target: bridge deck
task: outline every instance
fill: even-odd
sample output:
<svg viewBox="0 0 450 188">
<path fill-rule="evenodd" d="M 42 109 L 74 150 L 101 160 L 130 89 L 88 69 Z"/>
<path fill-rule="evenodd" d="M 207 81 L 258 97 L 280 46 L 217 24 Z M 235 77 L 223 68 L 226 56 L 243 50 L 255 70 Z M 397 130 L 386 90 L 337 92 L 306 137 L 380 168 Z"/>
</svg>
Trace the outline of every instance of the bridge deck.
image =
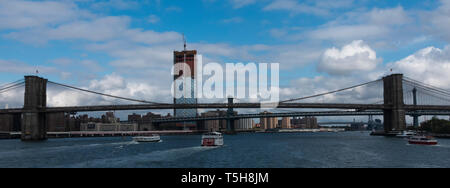
<svg viewBox="0 0 450 188">
<path fill-rule="evenodd" d="M 262 107 L 260 103 L 236 103 L 231 105 L 220 103 L 212 103 L 208 104 L 184 104 L 180 105 L 168 104 L 123 105 L 110 105 L 88 106 L 59 107 L 48 107 L 39 111 L 40 112 L 54 113 L 57 112 L 83 112 L 106 111 L 116 111 L 139 110 L 153 110 L 176 109 L 225 109 L 229 107 L 237 109 L 257 109 Z M 383 110 L 388 109 L 392 106 L 383 104 L 349 104 L 327 103 L 282 103 L 277 106 L 277 109 L 352 109 L 360 111 L 369 110 Z M 404 105 L 404 109 L 407 111 L 450 111 L 450 106 L 438 105 Z M 0 114 L 5 114 L 24 113 L 29 111 L 22 108 L 14 108 L 12 109 L 0 109 Z"/>
</svg>

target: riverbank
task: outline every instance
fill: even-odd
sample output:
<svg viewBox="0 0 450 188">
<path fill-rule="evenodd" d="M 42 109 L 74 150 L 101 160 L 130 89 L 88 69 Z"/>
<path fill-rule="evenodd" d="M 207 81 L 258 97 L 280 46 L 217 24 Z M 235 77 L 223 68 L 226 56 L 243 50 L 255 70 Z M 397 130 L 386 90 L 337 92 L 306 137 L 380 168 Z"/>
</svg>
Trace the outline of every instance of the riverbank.
<svg viewBox="0 0 450 188">
<path fill-rule="evenodd" d="M 384 136 L 393 137 L 397 136 L 398 132 L 385 133 L 384 131 L 374 131 L 376 132 L 371 132 L 370 136 Z M 425 134 L 433 137 L 446 139 L 450 139 L 450 134 L 445 134 L 429 133 L 425 133 Z"/>
<path fill-rule="evenodd" d="M 441 138 L 450 139 L 450 134 L 437 134 L 434 133 L 430 134 L 430 135 L 437 138 Z"/>
<path fill-rule="evenodd" d="M 181 130 L 173 130 L 169 131 L 146 131 L 124 132 L 71 132 L 48 132 L 47 135 L 48 138 L 70 138 L 93 137 L 119 137 L 138 136 L 142 136 L 155 134 L 162 135 L 181 135 L 198 134 L 202 134 L 206 132 L 204 131 Z M 20 139 L 21 137 L 21 132 L 15 132 L 7 133 L 4 132 L 0 133 L 0 139 Z"/>
</svg>

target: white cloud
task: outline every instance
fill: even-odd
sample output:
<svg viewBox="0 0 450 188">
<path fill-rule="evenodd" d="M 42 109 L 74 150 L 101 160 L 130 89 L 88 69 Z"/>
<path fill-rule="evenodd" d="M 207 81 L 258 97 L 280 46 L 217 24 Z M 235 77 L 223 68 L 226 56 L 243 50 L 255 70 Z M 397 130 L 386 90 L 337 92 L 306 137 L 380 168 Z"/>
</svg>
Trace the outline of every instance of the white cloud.
<svg viewBox="0 0 450 188">
<path fill-rule="evenodd" d="M 366 21 L 373 24 L 386 25 L 402 25 L 410 23 L 412 20 L 405 10 L 400 6 L 399 6 L 395 8 L 391 8 L 383 9 L 375 8 L 362 17 Z"/>
<path fill-rule="evenodd" d="M 169 70 L 172 65 L 173 60 L 173 56 L 172 52 L 170 48 L 158 47 L 140 47 L 138 48 L 134 48 L 130 50 L 124 49 L 113 51 L 111 55 L 117 58 L 119 58 L 109 63 L 113 66 L 121 68 L 132 68 L 137 69 L 148 68 L 155 69 L 159 71 L 165 70 Z"/>
<path fill-rule="evenodd" d="M 160 18 L 158 16 L 154 15 L 150 15 L 148 18 L 148 22 L 154 24 L 159 22 L 160 20 Z"/>
<path fill-rule="evenodd" d="M 275 0 L 262 9 L 266 11 L 270 11 L 283 10 L 288 11 L 294 14 L 303 13 L 319 15 L 326 15 L 330 13 L 325 9 L 320 8 L 313 5 L 303 4 L 301 4 L 294 0 Z"/>
<path fill-rule="evenodd" d="M 249 5 L 256 3 L 256 0 L 231 0 L 229 1 L 233 4 L 233 8 L 237 9 L 242 8 Z"/>
<path fill-rule="evenodd" d="M 394 71 L 402 73 L 411 78 L 442 88 L 450 89 L 450 79 L 449 75 L 450 71 L 450 47 L 448 46 L 443 49 L 433 47 L 429 47 L 422 49 L 411 55 L 399 61 L 390 64 L 388 67 L 392 67 Z"/>
<path fill-rule="evenodd" d="M 82 87 L 85 89 L 102 93 L 118 96 L 142 100 L 161 102 L 168 102 L 171 98 L 171 92 L 170 87 L 157 87 L 138 80 L 127 80 L 121 76 L 114 74 L 107 75 L 99 80 L 93 80 L 90 82 L 88 87 Z M 48 90 L 48 106 L 68 106 L 91 105 L 100 105 L 123 104 L 129 104 L 134 102 L 96 95 L 83 92 L 53 87 L 49 87 Z"/>
<path fill-rule="evenodd" d="M 333 48 L 326 50 L 322 57 L 322 58 L 318 65 L 318 70 L 333 75 L 348 75 L 353 73 L 362 71 L 367 72 L 374 70 L 380 62 L 376 55 L 376 52 L 361 40 L 358 40 L 342 47 L 342 49 Z"/>
<path fill-rule="evenodd" d="M 441 0 L 441 5 L 435 10 L 430 11 L 422 14 L 422 21 L 426 30 L 438 38 L 445 39 L 448 43 L 450 40 L 450 1 L 446 0 Z"/>
<path fill-rule="evenodd" d="M 105 0 L 107 1 L 102 1 L 93 3 L 91 6 L 91 8 L 98 10 L 113 9 L 122 10 L 126 10 L 133 9 L 137 7 L 139 7 L 139 2 L 135 0 Z"/>
<path fill-rule="evenodd" d="M 40 28 L 29 30 L 14 32 L 10 33 L 6 35 L 7 37 L 25 42 L 34 42 L 45 43 L 51 40 L 67 40 L 76 39 L 94 41 L 103 41 L 113 39 L 118 37 L 122 35 L 122 33 L 126 32 L 130 21 L 129 17 L 103 17 L 87 21 L 86 20 L 80 21 L 76 21 L 69 23 L 60 25 L 54 28 L 48 27 Z"/>
<path fill-rule="evenodd" d="M 38 65 L 40 66 L 33 66 L 19 61 L 15 61 L 3 60 L 0 59 L 0 72 L 7 73 L 22 74 L 35 74 L 37 69 L 38 70 L 40 74 L 52 74 L 59 73 L 57 69 L 53 67 L 44 66 Z"/>
<path fill-rule="evenodd" d="M 230 18 L 222 20 L 222 22 L 227 23 L 240 23 L 244 21 L 244 19 L 240 17 L 233 17 L 231 18 Z"/>
<path fill-rule="evenodd" d="M 356 40 L 363 40 L 372 44 L 376 44 L 377 47 L 394 48 L 403 46 L 411 42 L 411 38 L 415 38 L 423 36 L 420 26 L 415 23 L 416 18 L 413 13 L 405 11 L 401 6 L 391 8 L 374 8 L 370 10 L 360 10 L 360 9 L 344 13 L 338 16 L 334 19 L 316 28 L 298 33 L 288 34 L 283 38 L 289 38 L 295 40 L 306 40 L 329 41 L 340 44 L 347 43 Z"/>
<path fill-rule="evenodd" d="M 20 29 L 25 28 L 40 27 L 53 24 L 58 24 L 73 20 L 82 17 L 91 17 L 92 15 L 85 11 L 81 10 L 74 4 L 66 1 L 62 2 L 56 1 L 47 1 L 39 2 L 35 1 L 13 0 L 0 0 L 0 29 Z"/>
<path fill-rule="evenodd" d="M 3 109 L 7 107 L 10 108 L 22 108 L 24 103 L 24 86 L 5 91 L 0 93 L 0 109 Z"/>
<path fill-rule="evenodd" d="M 312 32 L 310 32 L 308 36 L 314 39 L 321 40 L 346 41 L 357 39 L 372 39 L 384 36 L 389 33 L 389 28 L 372 25 L 338 25 L 340 26 L 335 26 L 318 29 Z"/>
<path fill-rule="evenodd" d="M 292 81 L 289 88 L 283 88 L 279 91 L 282 99 L 289 99 L 310 96 L 340 89 L 363 83 L 371 80 L 365 77 L 331 77 L 318 76 L 310 78 L 299 78 Z M 323 96 L 321 97 L 317 97 L 304 100 L 297 102 L 306 102 L 329 103 L 355 103 L 368 104 L 375 103 L 382 100 L 383 95 L 381 87 L 382 87 L 382 82 L 366 86 Z"/>
<path fill-rule="evenodd" d="M 272 29 L 269 31 L 271 36 L 276 38 L 280 38 L 286 36 L 288 33 L 289 32 L 284 29 L 281 29 L 275 28 L 273 29 Z"/>
</svg>

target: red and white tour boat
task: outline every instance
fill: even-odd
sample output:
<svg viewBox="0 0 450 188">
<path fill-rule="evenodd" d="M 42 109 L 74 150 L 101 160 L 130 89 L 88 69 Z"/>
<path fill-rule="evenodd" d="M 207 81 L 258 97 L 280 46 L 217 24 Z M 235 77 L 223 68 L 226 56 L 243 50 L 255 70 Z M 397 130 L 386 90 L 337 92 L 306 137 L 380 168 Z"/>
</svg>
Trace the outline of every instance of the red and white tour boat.
<svg viewBox="0 0 450 188">
<path fill-rule="evenodd" d="M 223 139 L 223 135 L 221 133 L 217 132 L 209 132 L 211 133 L 207 133 L 202 136 L 202 146 L 206 147 L 223 146 L 224 142 Z"/>
<path fill-rule="evenodd" d="M 424 145 L 437 145 L 438 143 L 438 141 L 432 137 L 428 136 L 413 136 L 408 139 L 409 144 Z"/>
</svg>

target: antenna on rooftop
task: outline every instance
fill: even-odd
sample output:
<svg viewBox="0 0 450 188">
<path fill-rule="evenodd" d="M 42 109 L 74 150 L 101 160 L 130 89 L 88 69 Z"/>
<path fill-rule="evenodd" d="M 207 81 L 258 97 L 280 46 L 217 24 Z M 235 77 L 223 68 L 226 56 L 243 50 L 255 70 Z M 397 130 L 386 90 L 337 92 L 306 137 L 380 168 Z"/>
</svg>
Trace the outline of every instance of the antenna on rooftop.
<svg viewBox="0 0 450 188">
<path fill-rule="evenodd" d="M 186 39 L 184 33 L 183 35 L 184 49 L 185 52 L 187 49 L 187 44 Z"/>
</svg>

